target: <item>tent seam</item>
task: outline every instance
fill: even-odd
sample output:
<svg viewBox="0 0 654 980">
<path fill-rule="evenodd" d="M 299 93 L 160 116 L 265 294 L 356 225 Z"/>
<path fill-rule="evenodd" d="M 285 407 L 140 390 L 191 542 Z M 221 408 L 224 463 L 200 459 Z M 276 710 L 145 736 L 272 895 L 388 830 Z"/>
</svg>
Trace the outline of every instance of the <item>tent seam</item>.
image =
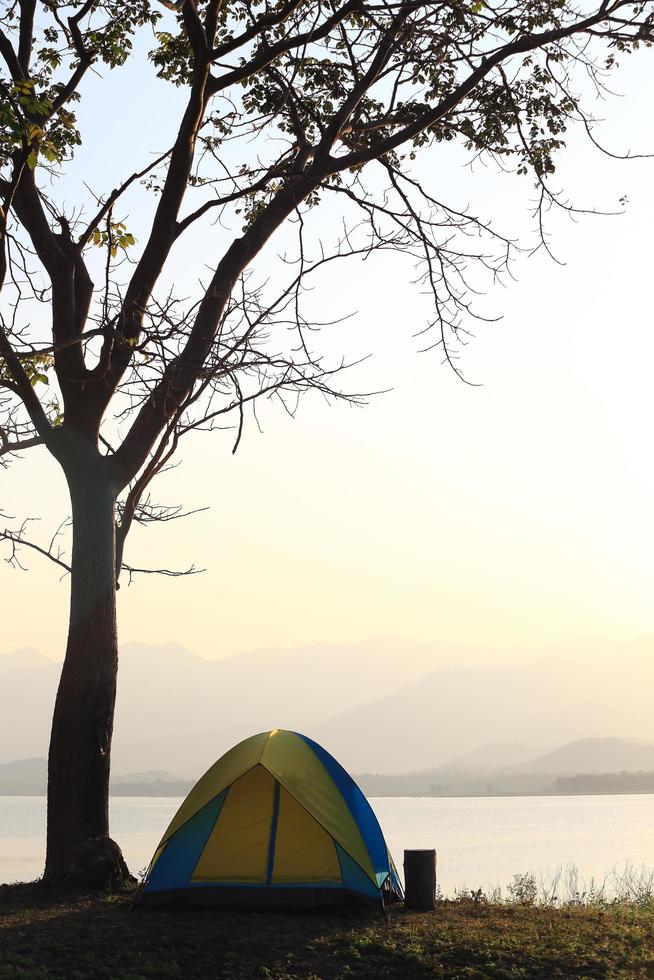
<svg viewBox="0 0 654 980">
<path fill-rule="evenodd" d="M 266 886 L 272 885 L 273 868 L 275 855 L 277 827 L 278 822 L 280 798 L 280 785 L 279 781 L 275 779 L 273 810 L 271 821 L 267 871 L 266 880 Z"/>
</svg>

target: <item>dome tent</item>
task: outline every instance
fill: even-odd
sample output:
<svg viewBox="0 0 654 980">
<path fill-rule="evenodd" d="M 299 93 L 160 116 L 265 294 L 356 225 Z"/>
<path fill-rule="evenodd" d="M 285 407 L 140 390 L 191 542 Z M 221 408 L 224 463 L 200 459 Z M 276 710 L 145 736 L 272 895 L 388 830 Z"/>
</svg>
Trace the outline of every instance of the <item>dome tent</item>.
<svg viewBox="0 0 654 980">
<path fill-rule="evenodd" d="M 143 905 L 190 905 L 231 909 L 306 909 L 322 907 L 376 906 L 401 898 L 401 885 L 376 818 L 361 790 L 334 758 L 310 738 L 293 732 L 275 729 L 246 739 L 227 752 L 201 778 L 183 802 L 164 835 L 147 870 L 137 903 Z"/>
</svg>

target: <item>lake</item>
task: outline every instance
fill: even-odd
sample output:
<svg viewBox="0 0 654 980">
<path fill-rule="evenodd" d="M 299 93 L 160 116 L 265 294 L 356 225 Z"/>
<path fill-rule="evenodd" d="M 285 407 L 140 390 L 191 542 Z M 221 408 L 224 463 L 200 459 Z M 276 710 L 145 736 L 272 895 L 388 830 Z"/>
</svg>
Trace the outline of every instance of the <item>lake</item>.
<svg viewBox="0 0 654 980">
<path fill-rule="evenodd" d="M 473 798 L 377 798 L 371 800 L 400 873 L 404 848 L 436 848 L 438 856 L 438 881 L 444 895 L 453 895 L 456 889 L 506 887 L 515 873 L 533 873 L 537 879 L 550 879 L 559 869 L 576 864 L 583 882 L 593 877 L 600 883 L 613 872 L 622 873 L 626 867 L 654 869 L 654 795 Z M 44 859 L 45 799 L 38 797 L 0 797 L 0 883 L 32 879 L 41 873 Z M 111 831 L 122 847 L 130 869 L 136 874 L 147 866 L 154 849 L 181 801 L 173 798 L 140 798 L 114 797 L 111 802 Z"/>
</svg>

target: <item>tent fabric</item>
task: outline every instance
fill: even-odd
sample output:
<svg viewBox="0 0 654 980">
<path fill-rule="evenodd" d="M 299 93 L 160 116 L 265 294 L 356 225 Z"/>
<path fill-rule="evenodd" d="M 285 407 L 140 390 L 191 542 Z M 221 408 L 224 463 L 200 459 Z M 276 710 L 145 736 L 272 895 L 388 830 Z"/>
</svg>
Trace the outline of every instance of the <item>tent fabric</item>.
<svg viewBox="0 0 654 980">
<path fill-rule="evenodd" d="M 401 885 L 374 812 L 354 780 L 324 748 L 302 734 L 277 729 L 250 737 L 232 748 L 208 770 L 187 796 L 163 836 L 145 876 L 138 903 L 151 905 L 184 904 L 230 908 L 310 908 L 323 906 L 376 905 L 402 897 Z"/>
</svg>

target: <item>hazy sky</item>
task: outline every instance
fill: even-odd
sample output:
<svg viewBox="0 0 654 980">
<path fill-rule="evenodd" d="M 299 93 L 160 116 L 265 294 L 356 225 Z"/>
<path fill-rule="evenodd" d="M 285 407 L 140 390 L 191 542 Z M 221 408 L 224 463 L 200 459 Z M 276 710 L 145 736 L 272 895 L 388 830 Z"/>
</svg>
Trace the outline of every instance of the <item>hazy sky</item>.
<svg viewBox="0 0 654 980">
<path fill-rule="evenodd" d="M 481 326 L 458 362 L 478 388 L 463 385 L 434 352 L 418 354 L 426 306 L 407 263 L 388 256 L 362 266 L 336 267 L 316 285 L 315 301 L 327 316 L 359 313 L 323 336 L 326 351 L 376 355 L 351 376 L 354 389 L 394 389 L 360 410 L 308 398 L 293 421 L 272 405 L 261 410 L 262 434 L 250 424 L 234 458 L 229 437 L 202 436 L 189 440 L 181 453 L 182 465 L 154 488 L 161 501 L 211 509 L 181 523 L 132 533 L 126 558 L 133 564 L 207 567 L 205 574 L 184 580 L 145 578 L 119 592 L 120 640 L 177 641 L 204 656 L 219 657 L 247 647 L 347 640 L 388 633 L 493 646 L 531 644 L 590 635 L 622 639 L 654 632 L 654 607 L 651 596 L 654 567 L 652 424 L 654 418 L 651 241 L 654 159 L 620 163 L 601 156 L 572 135 L 556 179 L 577 204 L 615 209 L 621 194 L 629 198 L 621 217 L 551 218 L 556 264 L 543 253 L 521 259 L 513 268 L 517 281 L 496 288 L 483 299 L 486 311 L 504 316 L 501 323 Z M 107 190 L 146 159 L 145 151 L 167 145 L 156 130 L 174 117 L 175 92 L 157 84 L 157 111 L 142 119 L 131 104 L 127 80 L 117 77 L 111 98 L 122 107 L 113 132 L 95 80 L 80 114 L 93 135 L 66 185 L 73 202 L 82 180 L 97 173 L 96 191 Z M 68 585 L 48 563 L 26 554 L 29 575 L 0 566 L 2 650 L 28 645 L 60 657 L 65 641 Z M 527 180 L 463 167 L 461 155 L 436 151 L 421 161 L 420 169 L 441 197 L 458 205 L 470 202 L 500 226 L 533 242 L 527 211 L 531 195 Z M 3 510 L 18 516 L 39 515 L 34 535 L 44 541 L 68 510 L 63 476 L 40 449 L 0 474 Z M 654 151 L 654 125 L 648 100 L 651 66 L 646 55 L 630 62 L 614 85 L 625 97 L 600 106 L 604 140 L 617 150 Z M 189 286 L 216 253 L 215 232 L 208 224 L 194 245 L 177 254 L 176 281 Z M 129 226 L 139 235 L 139 197 Z M 116 156 L 124 157 L 117 174 L 111 167 Z M 144 151 L 127 154 L 134 142 Z"/>
</svg>

